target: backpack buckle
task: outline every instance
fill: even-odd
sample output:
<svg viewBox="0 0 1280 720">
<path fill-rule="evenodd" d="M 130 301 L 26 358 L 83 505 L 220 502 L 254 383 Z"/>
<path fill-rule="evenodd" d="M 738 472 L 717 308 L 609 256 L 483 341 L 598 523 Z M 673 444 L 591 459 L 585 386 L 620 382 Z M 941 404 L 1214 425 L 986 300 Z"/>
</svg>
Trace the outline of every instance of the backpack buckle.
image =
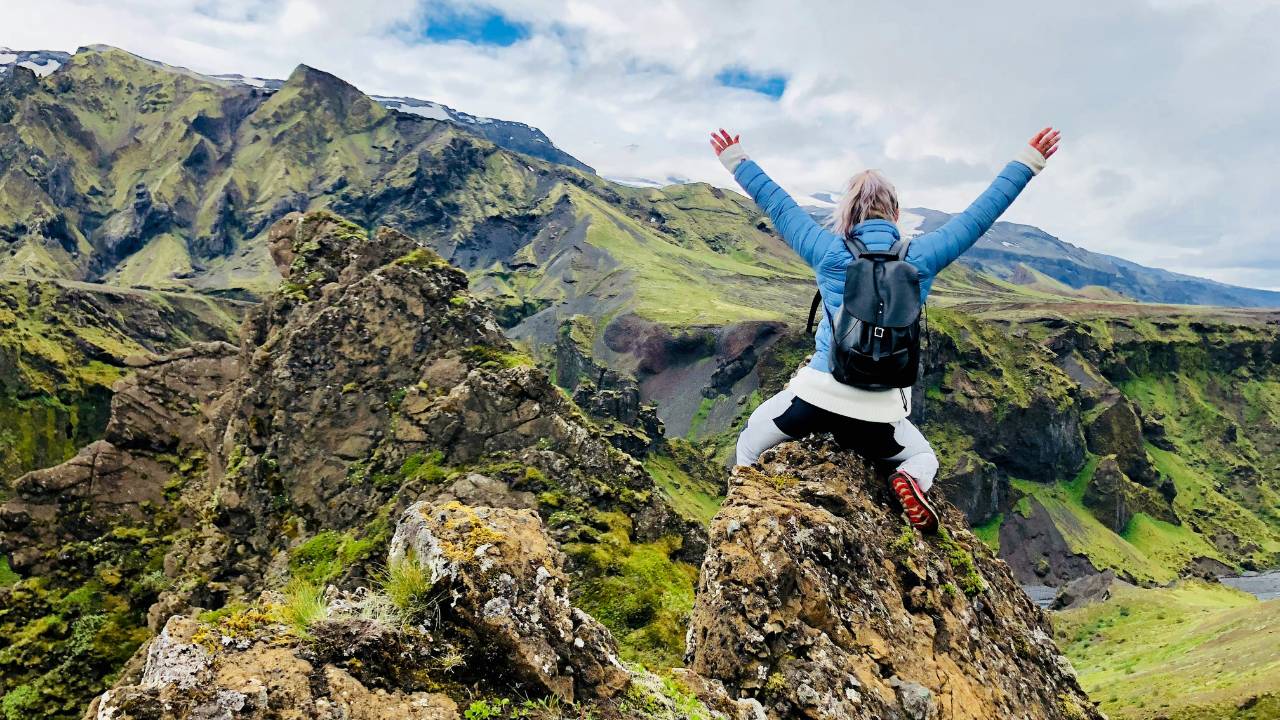
<svg viewBox="0 0 1280 720">
<path fill-rule="evenodd" d="M 875 327 L 873 332 L 873 336 L 877 338 L 882 338 L 884 334 L 884 327 Z"/>
</svg>

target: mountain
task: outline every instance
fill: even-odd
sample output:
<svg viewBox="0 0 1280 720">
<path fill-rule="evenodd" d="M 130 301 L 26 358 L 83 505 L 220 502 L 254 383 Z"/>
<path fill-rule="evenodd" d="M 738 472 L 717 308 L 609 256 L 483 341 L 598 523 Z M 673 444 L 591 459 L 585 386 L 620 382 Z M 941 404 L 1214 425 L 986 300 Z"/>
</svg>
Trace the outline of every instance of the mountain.
<svg viewBox="0 0 1280 720">
<path fill-rule="evenodd" d="M 534 157 L 576 168 L 585 172 L 594 172 L 590 167 L 558 148 L 541 130 L 523 123 L 473 115 L 430 101 L 409 97 L 371 96 L 388 109 L 466 125 L 499 146 Z M 23 51 L 0 48 L 0 75 L 8 72 L 15 66 L 29 68 L 39 76 L 46 76 L 70 61 L 73 54 L 59 51 Z M 285 80 L 256 77 L 249 77 L 239 74 L 219 74 L 208 76 L 210 80 L 220 80 L 272 91 L 278 90 L 285 84 Z M 91 50 L 103 50 L 106 46 L 91 46 Z M 176 71 L 183 69 L 172 67 Z"/>
</svg>

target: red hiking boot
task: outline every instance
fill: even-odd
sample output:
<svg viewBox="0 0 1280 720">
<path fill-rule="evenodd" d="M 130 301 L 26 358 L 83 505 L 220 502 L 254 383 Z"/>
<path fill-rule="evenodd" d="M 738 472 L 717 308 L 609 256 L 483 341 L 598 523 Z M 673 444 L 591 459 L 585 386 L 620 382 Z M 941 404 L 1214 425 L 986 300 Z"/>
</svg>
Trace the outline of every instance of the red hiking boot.
<svg viewBox="0 0 1280 720">
<path fill-rule="evenodd" d="M 889 482 L 912 526 L 927 534 L 936 533 L 939 527 L 938 514 L 925 498 L 925 493 L 921 491 L 915 479 L 906 473 L 898 471 L 889 478 Z"/>
</svg>

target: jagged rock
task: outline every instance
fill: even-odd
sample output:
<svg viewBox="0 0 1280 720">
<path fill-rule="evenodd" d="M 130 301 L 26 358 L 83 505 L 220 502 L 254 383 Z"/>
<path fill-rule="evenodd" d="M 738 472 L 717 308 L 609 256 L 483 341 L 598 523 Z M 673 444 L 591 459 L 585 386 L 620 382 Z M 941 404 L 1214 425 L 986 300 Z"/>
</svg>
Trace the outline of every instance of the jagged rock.
<svg viewBox="0 0 1280 720">
<path fill-rule="evenodd" d="M 137 373 L 117 383 L 105 440 L 94 442 L 60 465 L 27 473 L 12 483 L 15 496 L 0 506 L 0 552 L 10 552 L 15 569 L 41 574 L 60 561 L 52 550 L 65 540 L 94 538 L 116 527 L 147 521 L 150 507 L 160 505 L 175 468 L 148 451 L 204 452 L 197 433 L 215 393 L 237 374 L 236 349 L 225 343 L 200 343 L 166 354 L 130 360 Z"/>
<path fill-rule="evenodd" d="M 146 664 L 137 682 L 110 689 L 90 705 L 83 720 L 289 720 L 385 720 L 390 717 L 411 720 L 451 720 L 458 717 L 457 705 L 444 694 L 368 688 L 347 671 L 330 664 L 316 665 L 304 657 L 305 649 L 279 637 L 273 642 L 254 642 L 243 648 L 211 648 L 201 642 L 202 625 L 189 617 L 174 616 L 147 649 Z"/>
<path fill-rule="evenodd" d="M 1083 502 L 1102 523 L 1118 534 L 1123 531 L 1134 514 L 1128 502 L 1130 481 L 1119 468 L 1115 456 L 1109 455 L 1100 461 L 1085 491 Z"/>
<path fill-rule="evenodd" d="M 1059 590 L 1052 603 L 1051 608 L 1055 610 L 1074 609 L 1098 602 L 1104 602 L 1111 597 L 1113 589 L 1118 583 L 1127 587 L 1128 583 L 1118 579 L 1113 570 L 1106 570 L 1101 573 L 1076 579 L 1067 583 Z"/>
<path fill-rule="evenodd" d="M 963 452 L 954 461 L 954 466 L 940 474 L 937 484 L 938 491 L 964 513 L 969 523 L 975 525 L 983 523 L 995 516 L 1007 503 L 1010 493 L 1009 479 L 1001 473 L 995 465 L 969 452 Z M 952 457 L 944 460 L 950 462 Z"/>
<path fill-rule="evenodd" d="M 1167 500 L 1148 487 L 1132 482 L 1121 470 L 1115 456 L 1106 456 L 1099 461 L 1095 471 L 1085 490 L 1083 502 L 1102 523 L 1117 533 L 1123 532 L 1134 514 L 1140 511 L 1173 524 L 1181 524 Z"/>
<path fill-rule="evenodd" d="M 1144 445 L 1142 424 L 1129 401 L 1121 395 L 1116 394 L 1108 399 L 1109 404 L 1088 423 L 1085 429 L 1085 435 L 1089 451 L 1101 456 L 1114 455 L 1121 471 L 1133 481 L 1148 487 L 1157 487 L 1160 483 L 1160 478 Z"/>
<path fill-rule="evenodd" d="M 630 677 L 618 658 L 616 644 L 607 630 L 590 616 L 570 604 L 563 556 L 550 542 L 535 511 L 501 508 L 471 507 L 454 501 L 440 504 L 419 503 L 410 507 L 401 519 L 390 545 L 391 563 L 410 558 L 430 568 L 433 583 L 453 596 L 446 612 L 490 642 L 497 643 L 508 658 L 509 668 L 491 668 L 494 673 L 510 672 L 518 680 L 534 683 L 539 692 L 550 692 L 571 703 L 577 698 L 610 698 L 625 688 Z"/>
<path fill-rule="evenodd" d="M 736 469 L 724 506 L 714 521 L 688 637 L 690 671 L 724 686 L 731 698 L 756 698 L 772 718 L 1024 718 L 1075 720 L 1100 717 L 1052 641 L 1047 619 L 1021 590 L 1006 568 L 965 527 L 961 514 L 943 502 L 944 535 L 925 539 L 905 525 L 889 498 L 887 486 L 864 461 L 825 442 L 786 443 L 763 456 L 760 469 Z"/>
<path fill-rule="evenodd" d="M 128 358 L 126 362 L 137 369 L 134 374 L 118 382 L 113 389 L 112 414 L 106 430 L 106 439 L 122 448 L 173 449 L 181 444 L 196 446 L 201 427 L 209 420 L 209 406 L 239 373 L 238 348 L 225 342 L 199 343 L 162 355 Z"/>
<path fill-rule="evenodd" d="M 270 233 L 285 282 L 246 319 L 240 348 L 208 343 L 164 356 L 133 356 L 134 377 L 121 383 L 106 438 L 73 461 L 21 480 L 16 495 L 0 507 L 0 546 L 14 552 L 14 567 L 25 574 L 55 570 L 56 593 L 67 593 L 93 579 L 109 589 L 111 631 L 126 637 L 197 607 L 217 609 L 249 600 L 300 575 L 346 587 L 371 584 L 392 532 L 388 522 L 415 501 L 451 498 L 521 509 L 521 517 L 558 516 L 551 535 L 578 547 L 571 568 L 555 554 L 553 602 L 565 602 L 561 618 L 544 606 L 538 627 L 504 626 L 509 638 L 535 648 L 538 628 L 551 628 L 546 644 L 577 664 L 540 669 L 543 679 L 563 697 L 604 697 L 626 683 L 627 673 L 608 661 L 614 642 L 598 623 L 566 605 L 569 579 L 604 573 L 617 543 L 662 542 L 661 561 L 684 573 L 678 561 L 701 562 L 706 531 L 675 512 L 639 463 L 610 444 L 597 427 L 506 339 L 493 317 L 468 291 L 466 276 L 403 233 L 383 229 L 374 236 L 329 212 L 285 217 Z M 66 627 L 79 619 L 72 612 L 40 642 L 56 649 L 32 661 L 37 673 L 50 672 L 68 656 Z M 98 647 L 74 692 L 84 698 L 121 664 L 119 649 L 107 661 Z M 356 669 L 378 667 L 377 657 L 350 642 L 359 659 L 341 667 L 360 683 L 373 688 L 382 678 Z M 468 663 L 507 667 L 484 653 L 492 643 L 466 624 Z M 494 692 L 543 687 L 538 679 L 512 674 Z M 137 707 L 160 707 L 157 692 L 129 690 Z M 114 555 L 127 555 L 129 571 L 147 578 L 121 578 Z M 296 656 L 319 669 L 332 658 L 302 654 Z M 623 532 L 600 533 L 606 517 Z M 35 657 L 35 642 L 24 643 L 23 657 Z M 491 617 L 481 628 L 493 632 L 500 627 Z M 599 554 L 591 546 L 612 543 Z"/>
</svg>

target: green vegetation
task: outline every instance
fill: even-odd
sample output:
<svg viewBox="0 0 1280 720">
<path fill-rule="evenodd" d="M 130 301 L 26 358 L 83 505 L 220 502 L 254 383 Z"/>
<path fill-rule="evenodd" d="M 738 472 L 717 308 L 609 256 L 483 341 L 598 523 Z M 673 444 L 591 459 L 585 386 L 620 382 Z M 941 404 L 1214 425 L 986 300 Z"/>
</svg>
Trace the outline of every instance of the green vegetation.
<svg viewBox="0 0 1280 720">
<path fill-rule="evenodd" d="M 1004 513 L 998 513 L 983 524 L 973 527 L 972 530 L 977 537 L 992 550 L 992 552 L 998 554 L 1000 549 L 1000 541 L 999 536 L 1000 528 L 1004 520 Z"/>
<path fill-rule="evenodd" d="M 227 310 L 240 311 L 239 305 L 220 306 L 205 298 L 136 291 L 108 291 L 41 281 L 0 281 L 0 367 L 6 368 L 0 379 L 0 484 L 32 469 L 54 465 L 72 456 L 80 448 L 101 436 L 108 418 L 111 385 L 126 374 L 126 357 L 183 346 L 195 340 L 233 338 L 236 320 Z M 164 325 L 164 334 L 159 336 L 151 318 L 158 318 Z"/>
<path fill-rule="evenodd" d="M 677 460 L 665 452 L 655 452 L 647 456 L 644 462 L 645 467 L 651 477 L 671 503 L 672 507 L 684 517 L 697 521 L 705 526 L 709 524 L 723 501 L 723 496 L 719 494 L 719 489 L 706 478 L 696 477 L 681 467 Z"/>
<path fill-rule="evenodd" d="M 281 616 L 297 635 L 304 638 L 310 637 L 309 629 L 314 624 L 328 617 L 329 611 L 328 605 L 324 597 L 324 588 L 301 579 L 294 579 L 284 590 L 284 601 L 280 610 Z"/>
<path fill-rule="evenodd" d="M 1096 568 L 1112 569 L 1122 576 L 1144 583 L 1166 583 L 1177 577 L 1177 568 L 1168 566 L 1149 557 L 1103 524 L 1083 505 L 1079 480 L 1067 485 L 1037 483 L 1014 479 L 1012 486 L 1024 495 L 1028 503 L 1035 503 L 1044 508 L 1072 551 L 1085 555 Z"/>
<path fill-rule="evenodd" d="M 972 554 L 954 540 L 945 528 L 940 528 L 937 540 L 939 545 L 947 554 L 948 559 L 959 586 L 970 597 L 986 592 L 988 585 L 978 570 Z"/>
<path fill-rule="evenodd" d="M 373 536 L 358 538 L 352 534 L 326 530 L 293 548 L 289 554 L 289 566 L 292 576 L 297 580 L 321 587 L 339 576 L 355 562 L 367 558 L 381 543 L 381 539 Z"/>
<path fill-rule="evenodd" d="M 430 570 L 411 554 L 392 561 L 380 578 L 382 590 L 404 619 L 409 622 L 417 622 L 424 618 L 439 599 L 432 594 L 433 585 Z"/>
<path fill-rule="evenodd" d="M 117 528 L 92 541 L 72 541 L 56 549 L 59 564 L 52 573 L 22 578 L 3 563 L 5 584 L 0 605 L 0 637 L 5 638 L 0 657 L 0 718 L 79 718 L 90 697 L 104 690 L 115 672 L 148 637 L 145 612 L 167 585 L 162 572 L 164 554 L 171 541 L 169 521 L 160 518 L 156 526 Z"/>
<path fill-rule="evenodd" d="M 585 577 L 577 585 L 575 603 L 606 625 L 618 639 L 624 658 L 655 668 L 677 667 L 682 664 L 685 631 L 692 608 L 697 569 L 689 564 L 671 559 L 671 554 L 682 545 L 679 536 L 671 536 L 649 543 L 636 543 L 631 540 L 631 520 L 621 512 L 598 512 L 595 521 L 609 529 L 595 533 L 590 542 L 567 543 L 563 549 L 583 567 Z"/>
<path fill-rule="evenodd" d="M 1275 640 L 1280 631 L 1280 600 L 1261 603 L 1249 595 L 1219 585 L 1185 581 L 1170 589 L 1117 588 L 1108 601 L 1054 615 L 1055 637 L 1073 663 L 1086 690 L 1113 719 L 1126 720 L 1165 718 L 1172 720 L 1259 720 L 1276 717 L 1280 706 L 1280 649 Z"/>
</svg>

